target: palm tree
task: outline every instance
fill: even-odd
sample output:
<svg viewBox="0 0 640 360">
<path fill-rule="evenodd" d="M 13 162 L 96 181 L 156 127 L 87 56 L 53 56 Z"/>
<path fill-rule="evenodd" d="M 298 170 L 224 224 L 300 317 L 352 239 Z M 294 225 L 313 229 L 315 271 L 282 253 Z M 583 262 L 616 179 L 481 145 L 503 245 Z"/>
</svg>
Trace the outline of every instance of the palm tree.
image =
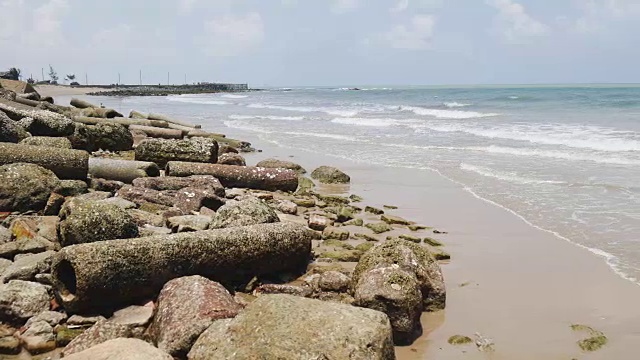
<svg viewBox="0 0 640 360">
<path fill-rule="evenodd" d="M 19 68 L 11 67 L 8 72 L 12 79 L 15 80 L 19 80 L 21 76 L 21 71 Z"/>
</svg>

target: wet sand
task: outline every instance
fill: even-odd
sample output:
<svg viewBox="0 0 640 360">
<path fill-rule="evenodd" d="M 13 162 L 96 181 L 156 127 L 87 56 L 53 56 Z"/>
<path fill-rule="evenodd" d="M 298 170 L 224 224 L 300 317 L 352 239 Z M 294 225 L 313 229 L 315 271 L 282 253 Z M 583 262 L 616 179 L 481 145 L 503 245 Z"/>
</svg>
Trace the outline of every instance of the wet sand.
<svg viewBox="0 0 640 360">
<path fill-rule="evenodd" d="M 336 165 L 352 177 L 351 192 L 364 197 L 364 203 L 381 206 L 387 204 L 400 207 L 388 212 L 450 233 L 431 236 L 445 243 L 444 250 L 452 254 L 452 260 L 443 266 L 447 289 L 447 309 L 442 312 L 423 315 L 424 335 L 411 346 L 397 348 L 398 359 L 537 359 L 636 359 L 640 350 L 640 286 L 618 277 L 606 264 L 603 259 L 550 233 L 534 228 L 509 211 L 475 197 L 460 186 L 431 171 L 373 166 L 281 147 L 255 140 L 255 134 L 228 131 L 224 129 L 207 129 L 227 132 L 231 136 L 247 139 L 265 152 L 247 155 L 247 162 L 251 165 L 264 158 L 275 157 L 300 163 L 309 170 L 320 165 Z M 583 352 L 576 342 L 589 336 L 571 330 L 571 324 L 583 324 L 603 332 L 610 342 L 599 350 L 591 353 Z M 446 342 L 450 336 L 459 334 L 475 338 L 475 332 L 494 341 L 494 351 L 480 352 L 475 345 L 453 346 Z"/>
</svg>

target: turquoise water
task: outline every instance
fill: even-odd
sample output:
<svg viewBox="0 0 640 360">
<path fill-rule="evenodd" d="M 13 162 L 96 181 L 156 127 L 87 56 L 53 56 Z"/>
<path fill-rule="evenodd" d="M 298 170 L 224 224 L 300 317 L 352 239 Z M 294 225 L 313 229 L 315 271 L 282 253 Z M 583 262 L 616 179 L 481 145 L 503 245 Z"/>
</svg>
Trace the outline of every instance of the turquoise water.
<svg viewBox="0 0 640 360">
<path fill-rule="evenodd" d="M 534 226 L 553 232 L 561 239 L 568 240 L 601 256 L 618 274 L 638 283 L 640 279 L 640 131 L 640 86 L 606 86 L 534 86 L 435 88 L 369 88 L 358 91 L 336 88 L 308 88 L 278 89 L 240 94 L 189 95 L 160 98 L 100 99 L 125 111 L 133 108 L 177 115 L 198 121 L 210 130 L 243 132 L 281 146 L 306 149 L 310 151 L 384 166 L 391 173 L 395 167 L 434 169 L 444 176 L 464 185 L 467 190 L 514 212 Z"/>
</svg>

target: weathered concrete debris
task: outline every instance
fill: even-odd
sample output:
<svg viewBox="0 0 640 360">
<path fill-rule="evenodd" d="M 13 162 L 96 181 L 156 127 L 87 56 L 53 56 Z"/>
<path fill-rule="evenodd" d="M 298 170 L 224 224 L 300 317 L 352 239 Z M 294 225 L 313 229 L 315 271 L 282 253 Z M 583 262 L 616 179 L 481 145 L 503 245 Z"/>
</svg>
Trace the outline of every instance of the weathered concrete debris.
<svg viewBox="0 0 640 360">
<path fill-rule="evenodd" d="M 73 339 L 63 350 L 63 355 L 66 357 L 72 354 L 78 353 L 95 346 L 117 338 L 125 338 L 132 337 L 132 327 L 108 321 L 104 319 L 100 319 L 95 324 L 78 336 Z"/>
<path fill-rule="evenodd" d="M 171 161 L 167 163 L 166 171 L 168 176 L 180 176 L 182 177 L 194 175 L 211 175 L 217 178 L 225 187 L 230 188 L 237 187 L 273 191 L 279 190 L 292 192 L 296 190 L 298 185 L 298 175 L 295 171 L 286 169 L 272 169 L 242 166 L 194 163 L 190 162 Z"/>
<path fill-rule="evenodd" d="M 362 277 L 366 272 L 375 268 L 397 265 L 403 270 L 415 275 L 418 281 L 423 301 L 423 309 L 426 311 L 434 311 L 444 309 L 446 301 L 446 293 L 444 281 L 440 267 L 437 262 L 427 249 L 417 244 L 408 241 L 397 239 L 389 240 L 374 247 L 362 256 L 352 275 L 352 286 L 357 285 Z"/>
<path fill-rule="evenodd" d="M 127 128 L 122 125 L 114 123 L 108 123 L 104 122 L 96 125 L 90 129 L 92 143 L 95 149 L 99 149 L 111 151 L 124 151 L 131 150 L 133 145 L 133 138 L 131 132 Z"/>
<path fill-rule="evenodd" d="M 156 348 L 144 341 L 136 339 L 121 338 L 117 338 L 89 348 L 80 352 L 65 356 L 64 360 L 112 360 L 116 359 L 121 360 L 174 360 L 171 356 L 165 352 Z"/>
<path fill-rule="evenodd" d="M 80 109 L 91 108 L 97 108 L 100 107 L 96 105 L 84 100 L 76 98 L 72 98 L 70 101 L 70 105 Z"/>
<path fill-rule="evenodd" d="M 119 190 L 116 195 L 142 206 L 146 203 L 155 203 L 170 207 L 174 206 L 186 213 L 193 211 L 198 211 L 202 206 L 215 210 L 224 205 L 225 200 L 217 195 L 216 190 L 209 188 L 188 187 L 177 190 L 158 191 L 153 189 L 131 186 L 126 185 Z"/>
<path fill-rule="evenodd" d="M 220 359 L 254 359 L 261 358 L 289 360 L 318 359 L 388 360 L 395 359 L 391 330 L 388 318 L 384 314 L 377 311 L 340 304 L 287 295 L 265 295 L 259 297 L 234 319 L 215 321 L 198 339 L 187 356 L 191 360 Z"/>
<path fill-rule="evenodd" d="M 51 111 L 45 110 L 41 110 L 2 99 L 0 99 L 0 109 L 9 116 L 12 120 L 19 121 L 27 131 L 33 135 L 44 136 L 67 136 L 72 134 L 74 130 L 73 122 L 69 118 Z M 25 119 L 29 119 L 26 121 L 20 121 Z"/>
<path fill-rule="evenodd" d="M 62 246 L 116 239 L 124 239 L 133 238 L 138 236 L 138 228 L 132 216 L 127 213 L 125 209 L 109 203 L 77 200 L 71 200 L 64 205 L 60 213 L 61 220 L 58 225 L 58 233 L 59 241 Z"/>
<path fill-rule="evenodd" d="M 29 210 L 38 211 L 44 209 L 51 192 L 59 186 L 60 182 L 54 173 L 49 170 L 34 164 L 16 163 L 18 164 L 9 164 L 0 166 L 0 211 L 12 211 L 25 212 Z"/>
<path fill-rule="evenodd" d="M 51 137 L 35 136 L 31 136 L 33 137 L 28 137 L 19 142 L 20 144 L 27 145 L 38 146 L 59 148 L 66 149 L 72 149 L 71 142 L 67 138 L 63 137 Z"/>
<path fill-rule="evenodd" d="M 57 295 L 67 311 L 77 312 L 117 307 L 154 296 L 167 281 L 181 276 L 200 275 L 222 283 L 231 285 L 249 281 L 252 277 L 286 271 L 295 271 L 306 265 L 310 256 L 312 234 L 302 226 L 288 223 L 275 223 L 223 229 L 123 240 L 117 240 L 77 245 L 64 248 L 54 258 L 52 269 Z"/>
<path fill-rule="evenodd" d="M 311 177 L 321 182 L 321 183 L 332 184 L 336 183 L 341 184 L 345 184 L 350 183 L 350 177 L 346 174 L 340 170 L 334 167 L 326 166 L 321 166 L 313 171 L 311 174 Z"/>
<path fill-rule="evenodd" d="M 43 273 L 48 273 L 50 270 L 51 262 L 52 258 L 55 253 L 54 251 L 44 251 L 46 252 L 35 254 L 25 255 L 16 259 L 16 260 L 1 273 L 0 282 L 5 283 L 12 280 L 18 280 L 31 281 L 35 280 L 35 275 Z"/>
<path fill-rule="evenodd" d="M 171 280 L 165 284 L 160 293 L 156 313 L 148 332 L 158 348 L 167 352 L 174 357 L 185 358 L 197 338 L 215 321 L 236 316 L 242 308 L 222 285 L 200 276 L 190 276 Z"/>
<path fill-rule="evenodd" d="M 156 164 L 152 162 L 126 160 L 122 160 L 95 158 L 90 158 L 88 164 L 88 172 L 92 178 L 96 178 L 119 181 L 126 183 L 131 183 L 135 180 L 140 178 L 157 177 L 160 175 L 160 170 Z"/>
<path fill-rule="evenodd" d="M 86 117 L 105 118 L 110 118 L 123 117 L 122 114 L 113 109 L 103 108 L 85 108 L 80 111 L 81 115 Z"/>
<path fill-rule="evenodd" d="M 0 142 L 6 142 L 17 143 L 31 136 L 24 128 L 20 126 L 13 120 L 8 117 L 5 113 L 0 110 Z"/>
<path fill-rule="evenodd" d="M 211 221 L 211 217 L 200 215 L 185 215 L 183 216 L 177 216 L 171 217 L 167 219 L 167 225 L 174 232 L 180 233 L 181 232 L 200 231 L 208 229 Z"/>
<path fill-rule="evenodd" d="M 19 163 L 29 163 L 38 165 L 53 172 L 61 179 L 79 179 L 83 180 L 87 178 L 89 154 L 85 151 L 64 149 L 25 145 L 6 143 L 0 143 L 0 165 Z"/>
<path fill-rule="evenodd" d="M 256 165 L 257 167 L 272 168 L 284 168 L 288 169 L 293 170 L 301 174 L 306 173 L 306 170 L 300 165 L 292 162 L 271 158 L 260 161 Z"/>
<path fill-rule="evenodd" d="M 146 134 L 147 136 L 155 138 L 176 139 L 182 139 L 185 133 L 181 130 L 173 129 L 167 129 L 149 126 L 137 125 L 130 125 L 129 128 L 130 131 L 140 131 Z"/>
<path fill-rule="evenodd" d="M 255 197 L 250 197 L 240 201 L 232 201 L 219 208 L 211 224 L 211 229 L 220 228 L 225 228 L 243 226 L 266 223 L 275 223 L 280 221 L 276 212 L 267 204 L 263 201 Z"/>
<path fill-rule="evenodd" d="M 135 160 L 155 162 L 158 166 L 163 167 L 170 161 L 185 161 L 199 163 L 217 163 L 217 158 L 218 144 L 215 140 L 196 138 L 197 139 L 181 140 L 157 139 L 150 138 L 143 141 L 138 145 L 135 151 Z"/>
<path fill-rule="evenodd" d="M 165 115 L 152 113 L 149 113 L 147 116 L 148 119 L 155 120 L 160 120 L 165 121 L 169 123 L 193 129 L 197 129 L 201 128 L 201 126 L 192 124 L 172 118 Z"/>
<path fill-rule="evenodd" d="M 96 125 L 105 123 L 110 124 L 116 123 L 124 126 L 128 128 L 133 131 L 134 129 L 130 126 L 143 126 L 147 127 L 160 128 L 168 130 L 168 123 L 163 121 L 155 120 L 144 120 L 124 118 L 120 117 L 110 118 L 109 119 L 92 117 L 80 116 L 74 116 L 71 118 L 76 124 L 79 123 L 89 125 Z"/>
<path fill-rule="evenodd" d="M 168 190 L 178 190 L 189 187 L 213 190 L 215 194 L 221 197 L 225 197 L 225 189 L 217 178 L 210 175 L 195 175 L 188 177 L 173 177 L 171 176 L 157 177 L 139 178 L 133 181 L 133 186 L 152 189 L 161 191 Z"/>
<path fill-rule="evenodd" d="M 218 157 L 218 163 L 220 164 L 227 165 L 246 166 L 246 160 L 241 155 L 237 154 L 230 153 L 226 153 L 221 155 Z"/>
</svg>

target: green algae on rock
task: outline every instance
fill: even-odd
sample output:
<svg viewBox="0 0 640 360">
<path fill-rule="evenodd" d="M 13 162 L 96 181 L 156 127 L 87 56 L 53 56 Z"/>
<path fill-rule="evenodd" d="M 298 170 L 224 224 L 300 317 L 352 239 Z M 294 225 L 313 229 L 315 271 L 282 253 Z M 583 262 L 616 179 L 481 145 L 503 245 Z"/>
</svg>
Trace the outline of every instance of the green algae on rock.
<svg viewBox="0 0 640 360">
<path fill-rule="evenodd" d="M 443 244 L 439 241 L 435 239 L 429 237 L 425 237 L 427 238 L 424 238 L 424 243 L 428 244 L 432 246 L 437 247 L 443 246 Z"/>
<path fill-rule="evenodd" d="M 346 174 L 340 170 L 334 167 L 326 166 L 320 166 L 311 173 L 311 177 L 323 183 L 328 184 L 346 184 L 350 183 L 350 177 Z"/>
<path fill-rule="evenodd" d="M 364 226 L 371 230 L 376 234 L 379 234 L 387 232 L 393 230 L 393 228 L 388 224 L 384 222 L 381 222 L 377 223 L 369 223 Z"/>
<path fill-rule="evenodd" d="M 473 341 L 470 337 L 462 335 L 453 335 L 448 339 L 448 343 L 452 345 L 463 345 L 472 343 Z"/>
<path fill-rule="evenodd" d="M 587 332 L 590 336 L 577 342 L 578 346 L 584 351 L 589 352 L 597 351 L 608 343 L 608 338 L 601 332 L 590 327 L 586 325 L 574 324 L 570 326 L 572 330 L 578 332 Z"/>
</svg>

